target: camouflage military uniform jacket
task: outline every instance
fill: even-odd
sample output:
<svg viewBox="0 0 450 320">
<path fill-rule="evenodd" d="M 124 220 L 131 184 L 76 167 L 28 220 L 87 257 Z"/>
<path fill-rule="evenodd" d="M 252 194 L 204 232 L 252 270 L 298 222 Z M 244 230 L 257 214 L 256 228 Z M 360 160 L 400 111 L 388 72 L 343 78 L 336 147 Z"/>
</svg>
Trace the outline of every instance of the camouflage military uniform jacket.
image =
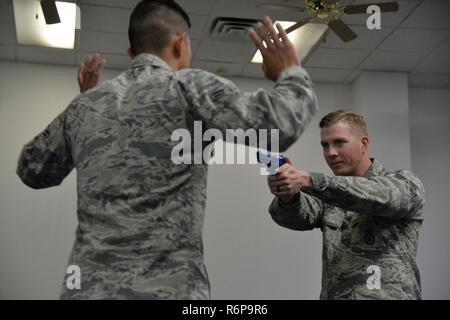
<svg viewBox="0 0 450 320">
<path fill-rule="evenodd" d="M 182 164 L 176 165 L 171 161 L 171 150 L 180 141 L 170 141 L 173 131 L 180 128 L 193 130 L 193 121 L 202 121 L 204 128 L 217 128 L 224 133 L 226 128 L 280 129 L 280 149 L 285 149 L 297 140 L 317 109 L 317 101 L 308 74 L 300 67 L 289 68 L 280 75 L 272 91 L 258 90 L 252 93 L 242 93 L 232 82 L 202 70 L 188 69 L 175 72 L 167 63 L 154 55 L 142 54 L 131 61 L 129 69 L 110 81 L 105 81 L 102 85 L 76 97 L 67 108 L 40 134 L 23 148 L 16 171 L 24 183 L 33 188 L 43 188 L 58 185 L 75 167 L 77 171 L 77 209 L 78 223 L 75 242 L 69 260 L 69 265 L 78 265 L 81 272 L 81 289 L 68 290 L 63 282 L 61 298 L 86 299 L 209 299 L 209 282 L 203 262 L 202 233 L 206 195 L 207 165 Z"/>
<path fill-rule="evenodd" d="M 284 227 L 295 230 L 309 230 L 320 227 L 323 235 L 322 268 L 322 284 L 321 299 L 421 299 L 421 288 L 420 277 L 416 262 L 416 258 L 419 230 L 423 219 L 424 189 L 420 180 L 411 173 L 403 170 L 391 171 L 384 168 L 374 159 L 372 165 L 364 177 L 332 177 L 317 173 L 311 173 L 312 188 L 304 192 L 300 192 L 298 201 L 291 204 L 283 204 L 277 196 L 273 201 L 269 210 L 274 221 Z M 375 276 L 379 278 L 379 286 L 374 286 Z M 378 269 L 378 276 L 371 265 Z"/>
</svg>

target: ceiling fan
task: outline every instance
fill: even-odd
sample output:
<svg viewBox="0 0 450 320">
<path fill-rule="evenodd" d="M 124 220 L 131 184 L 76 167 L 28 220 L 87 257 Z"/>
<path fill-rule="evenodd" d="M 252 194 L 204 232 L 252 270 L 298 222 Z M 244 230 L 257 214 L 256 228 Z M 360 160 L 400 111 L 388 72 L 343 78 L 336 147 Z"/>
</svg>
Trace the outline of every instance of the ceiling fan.
<svg viewBox="0 0 450 320">
<path fill-rule="evenodd" d="M 355 39 L 357 36 L 341 19 L 344 15 L 359 14 L 366 13 L 367 9 L 370 5 L 377 5 L 380 9 L 381 12 L 393 12 L 398 11 L 399 6 L 397 2 L 372 3 L 351 5 L 346 6 L 340 4 L 338 0 L 305 0 L 306 7 L 292 5 L 274 4 L 260 4 L 256 6 L 259 8 L 273 10 L 286 10 L 304 12 L 312 14 L 311 17 L 299 21 L 290 27 L 286 29 L 287 34 L 301 27 L 306 24 L 311 22 L 317 18 L 326 22 L 332 31 L 336 33 L 342 41 L 347 42 Z"/>
</svg>

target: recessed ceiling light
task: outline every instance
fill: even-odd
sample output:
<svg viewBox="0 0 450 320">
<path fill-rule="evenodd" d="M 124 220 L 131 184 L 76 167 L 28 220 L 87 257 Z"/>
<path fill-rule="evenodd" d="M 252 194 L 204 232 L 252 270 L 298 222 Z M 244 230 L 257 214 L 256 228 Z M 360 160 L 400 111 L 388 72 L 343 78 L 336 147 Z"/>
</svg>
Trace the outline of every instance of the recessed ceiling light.
<svg viewBox="0 0 450 320">
<path fill-rule="evenodd" d="M 301 60 L 304 61 L 314 48 L 317 43 L 321 40 L 328 28 L 327 24 L 313 23 L 308 23 L 297 29 L 288 34 L 288 37 L 293 44 Z M 251 63 L 262 63 L 263 59 L 261 54 L 258 49 L 252 58 Z M 295 22 L 285 21 L 277 21 L 274 23 L 279 23 L 285 30 L 296 23 Z"/>
<path fill-rule="evenodd" d="M 73 49 L 75 44 L 75 30 L 77 23 L 77 11 L 79 15 L 79 7 L 74 3 L 56 1 L 56 5 L 61 22 L 56 24 L 47 25 L 42 10 L 39 0 L 13 0 L 13 4 L 15 21 L 17 40 L 19 44 L 28 45 L 33 45 L 58 48 Z"/>
</svg>

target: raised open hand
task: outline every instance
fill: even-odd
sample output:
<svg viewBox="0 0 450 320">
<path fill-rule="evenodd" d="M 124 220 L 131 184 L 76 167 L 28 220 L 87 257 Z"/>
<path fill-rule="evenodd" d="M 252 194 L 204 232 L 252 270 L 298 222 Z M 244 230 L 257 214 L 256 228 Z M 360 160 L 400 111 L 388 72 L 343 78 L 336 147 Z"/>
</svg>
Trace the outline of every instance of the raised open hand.
<svg viewBox="0 0 450 320">
<path fill-rule="evenodd" d="M 100 79 L 100 75 L 106 63 L 106 60 L 100 57 L 101 56 L 97 53 L 92 56 L 88 55 L 83 63 L 80 64 L 78 72 L 78 77 L 77 77 L 80 89 L 80 93 L 84 92 L 99 85 Z"/>
</svg>

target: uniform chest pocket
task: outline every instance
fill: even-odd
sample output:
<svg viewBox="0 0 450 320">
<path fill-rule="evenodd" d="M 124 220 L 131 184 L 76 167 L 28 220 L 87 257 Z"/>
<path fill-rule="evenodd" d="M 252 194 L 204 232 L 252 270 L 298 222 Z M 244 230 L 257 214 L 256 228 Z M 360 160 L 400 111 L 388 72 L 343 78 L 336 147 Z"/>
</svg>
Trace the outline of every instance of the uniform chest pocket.
<svg viewBox="0 0 450 320">
<path fill-rule="evenodd" d="M 324 249 L 322 253 L 322 257 L 326 262 L 331 263 L 336 260 L 339 255 L 339 252 L 341 252 L 341 246 L 342 234 L 341 227 L 343 223 L 343 219 L 338 215 L 324 215 L 322 222 L 322 231 L 323 235 Z"/>
<path fill-rule="evenodd" d="M 340 229 L 342 225 L 343 221 L 344 220 L 340 217 L 336 215 L 325 215 L 323 219 L 323 228 L 327 228 L 334 231 Z"/>
<path fill-rule="evenodd" d="M 374 255 L 387 254 L 390 246 L 395 239 L 392 233 L 392 226 L 388 223 L 390 222 L 383 219 L 378 219 L 372 217 L 365 219 L 359 219 L 352 223 L 352 237 L 351 235 L 352 250 L 362 254 Z"/>
</svg>

